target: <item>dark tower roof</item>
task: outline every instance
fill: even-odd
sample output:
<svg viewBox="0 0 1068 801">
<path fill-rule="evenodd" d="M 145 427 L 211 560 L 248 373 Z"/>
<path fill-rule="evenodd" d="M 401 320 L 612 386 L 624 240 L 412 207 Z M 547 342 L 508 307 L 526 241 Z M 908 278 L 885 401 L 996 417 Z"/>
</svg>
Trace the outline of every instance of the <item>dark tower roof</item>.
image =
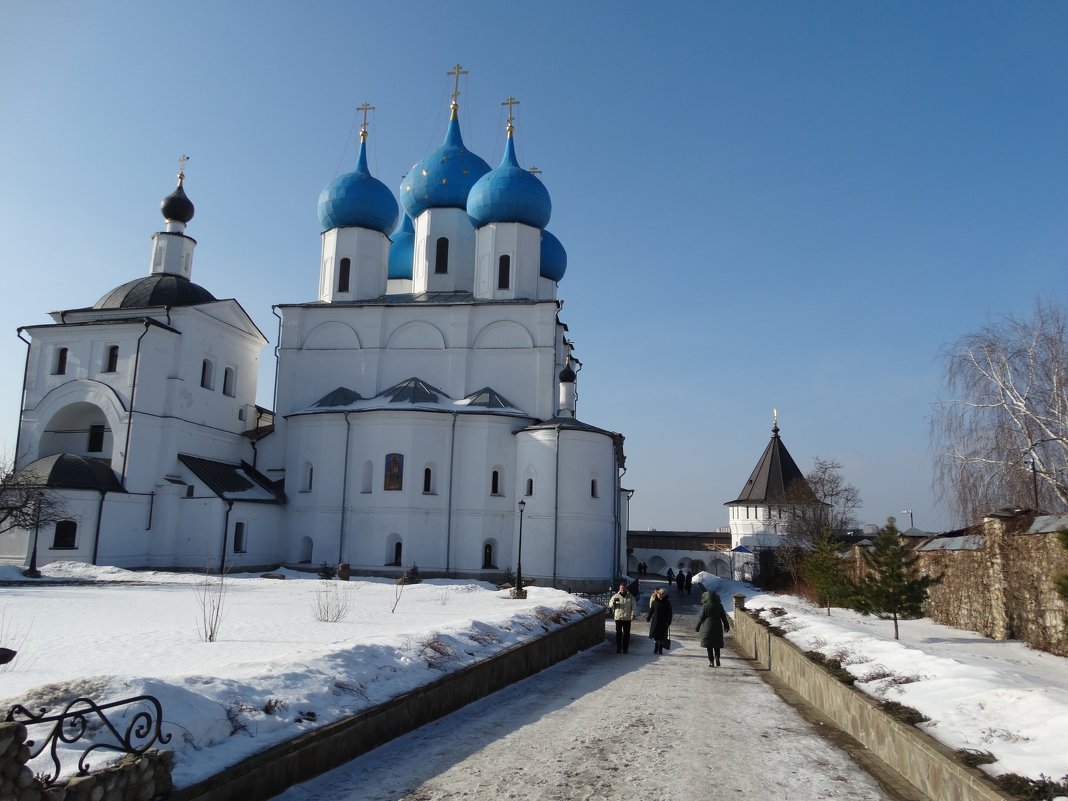
<svg viewBox="0 0 1068 801">
<path fill-rule="evenodd" d="M 182 276 L 166 273 L 156 273 L 151 275 L 132 280 L 114 289 L 101 298 L 92 308 L 97 309 L 127 309 L 165 306 L 169 307 L 192 306 L 215 301 L 216 299 L 208 290 Z"/>
<path fill-rule="evenodd" d="M 38 459 L 19 471 L 20 480 L 26 484 L 58 489 L 80 489 L 117 492 L 125 492 L 107 460 L 67 453 L 60 453 Z"/>
<path fill-rule="evenodd" d="M 804 476 L 789 453 L 779 436 L 779 429 L 776 422 L 773 427 L 771 439 L 737 499 L 726 504 L 804 504 L 819 503 L 817 499 Z"/>
</svg>

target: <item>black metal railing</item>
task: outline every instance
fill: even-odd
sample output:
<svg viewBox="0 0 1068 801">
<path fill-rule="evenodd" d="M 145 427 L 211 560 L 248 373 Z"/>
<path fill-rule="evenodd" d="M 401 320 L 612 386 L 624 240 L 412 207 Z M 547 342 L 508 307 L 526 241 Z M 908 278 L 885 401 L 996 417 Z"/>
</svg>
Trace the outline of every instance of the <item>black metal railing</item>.
<svg viewBox="0 0 1068 801">
<path fill-rule="evenodd" d="M 168 743 L 172 736 L 161 731 L 162 709 L 157 697 L 143 695 L 99 705 L 86 697 L 73 700 L 61 712 L 49 715 L 47 709 L 41 709 L 37 715 L 21 705 L 11 707 L 5 721 L 23 723 L 33 738 L 26 741 L 32 759 L 49 749 L 54 768 L 52 773 L 38 775 L 44 784 L 49 785 L 56 781 L 61 769 L 59 750 L 60 744 L 72 744 L 84 739 L 92 743 L 82 751 L 78 761 L 78 775 L 86 775 L 90 768 L 87 758 L 91 752 L 101 749 L 130 754 L 142 754 L 156 743 Z M 131 716 L 117 725 L 105 713 L 120 707 L 126 707 L 122 717 Z M 35 735 L 47 727 L 43 737 Z M 119 728 L 125 724 L 124 732 Z"/>
</svg>

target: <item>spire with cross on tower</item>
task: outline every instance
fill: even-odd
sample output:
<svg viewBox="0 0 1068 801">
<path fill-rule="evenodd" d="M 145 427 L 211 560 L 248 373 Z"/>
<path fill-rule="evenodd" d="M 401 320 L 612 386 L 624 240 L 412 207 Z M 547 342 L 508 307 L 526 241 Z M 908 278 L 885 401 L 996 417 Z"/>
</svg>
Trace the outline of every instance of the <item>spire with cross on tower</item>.
<svg viewBox="0 0 1068 801">
<path fill-rule="evenodd" d="M 460 76 L 469 74 L 469 70 L 464 70 L 458 62 L 451 71 L 446 74 L 455 77 L 454 88 L 450 105 L 451 111 L 451 118 L 455 119 L 458 108 L 458 98 L 460 94 L 459 88 Z"/>
<path fill-rule="evenodd" d="M 361 144 L 366 142 L 367 134 L 367 115 L 368 111 L 372 111 L 376 108 L 365 101 L 364 103 L 356 108 L 357 112 L 362 112 L 363 116 L 360 132 L 360 138 Z"/>
</svg>

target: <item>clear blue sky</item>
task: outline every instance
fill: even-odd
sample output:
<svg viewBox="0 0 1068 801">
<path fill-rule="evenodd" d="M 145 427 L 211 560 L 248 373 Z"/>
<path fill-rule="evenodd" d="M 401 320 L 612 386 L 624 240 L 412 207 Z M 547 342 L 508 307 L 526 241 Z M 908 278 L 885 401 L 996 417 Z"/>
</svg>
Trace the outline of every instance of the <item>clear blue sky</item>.
<svg viewBox="0 0 1068 801">
<path fill-rule="evenodd" d="M 552 229 L 570 254 L 560 293 L 580 360 L 579 417 L 626 435 L 633 528 L 701 529 L 726 525 L 725 502 L 736 498 L 770 435 L 772 407 L 778 407 L 784 442 L 804 470 L 818 457 L 838 459 L 864 498 L 861 519 L 878 523 L 911 507 L 917 526 L 938 530 L 954 523 L 932 497 L 928 420 L 942 392 L 940 348 L 1002 313 L 1027 313 L 1036 295 L 1064 302 L 1068 227 L 1068 4 L 1048 2 L 707 2 L 650 7 L 647 3 L 277 3 L 5 2 L 0 31 L 0 251 L 6 280 L 0 310 L 8 334 L 0 338 L 0 444 L 13 451 L 25 349 L 14 330 L 47 321 L 47 311 L 90 305 L 115 286 L 147 273 L 151 233 L 160 229 L 159 200 L 173 189 L 178 155 L 190 154 L 186 186 L 197 212 L 187 232 L 199 241 L 192 277 L 219 297 L 236 297 L 274 343 L 272 304 L 313 300 L 318 287 L 317 193 L 354 163 L 357 104 L 371 102 L 371 170 L 390 186 L 444 136 L 453 63 L 469 68 L 460 99 L 464 141 L 493 165 L 501 156 L 505 96 L 517 96 L 517 147 L 521 164 L 538 166 L 553 199 Z M 259 401 L 269 406 L 274 359 L 267 347 Z"/>
</svg>

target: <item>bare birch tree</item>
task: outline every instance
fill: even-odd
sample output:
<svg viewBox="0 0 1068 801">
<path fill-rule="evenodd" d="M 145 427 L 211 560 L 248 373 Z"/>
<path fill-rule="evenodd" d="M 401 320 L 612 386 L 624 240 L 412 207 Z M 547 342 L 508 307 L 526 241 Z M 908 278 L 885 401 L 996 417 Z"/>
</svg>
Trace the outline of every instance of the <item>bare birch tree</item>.
<svg viewBox="0 0 1068 801">
<path fill-rule="evenodd" d="M 62 520 L 66 514 L 64 504 L 48 487 L 44 486 L 34 477 L 13 470 L 9 463 L 0 463 L 0 535 L 15 529 L 21 529 L 33 532 L 36 527 Z"/>
<path fill-rule="evenodd" d="M 949 397 L 939 402 L 932 418 L 931 429 L 935 460 L 935 486 L 940 496 L 952 509 L 964 526 L 999 508 L 1009 506 L 1061 513 L 1068 507 L 1068 314 L 1055 304 L 1037 300 L 1031 318 L 1023 319 L 1008 315 L 963 338 L 943 352 L 946 364 L 945 384 Z"/>
</svg>

